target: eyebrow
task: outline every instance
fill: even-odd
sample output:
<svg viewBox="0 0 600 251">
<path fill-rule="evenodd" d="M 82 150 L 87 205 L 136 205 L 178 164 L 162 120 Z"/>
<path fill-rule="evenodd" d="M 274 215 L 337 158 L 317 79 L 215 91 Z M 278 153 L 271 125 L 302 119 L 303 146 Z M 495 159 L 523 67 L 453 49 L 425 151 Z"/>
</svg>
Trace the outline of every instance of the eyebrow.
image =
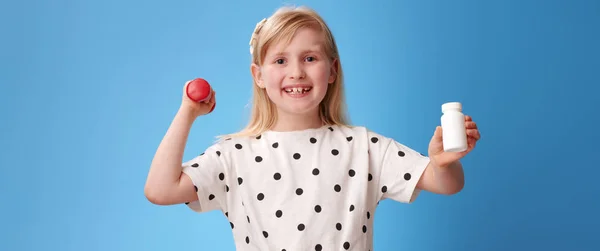
<svg viewBox="0 0 600 251">
<path fill-rule="evenodd" d="M 300 55 L 301 54 L 316 53 L 320 53 L 324 52 L 319 48 L 321 47 L 315 47 L 319 49 L 308 49 L 301 51 Z M 275 57 L 280 56 L 284 56 L 288 54 L 289 53 L 283 52 L 276 52 L 278 53 L 274 53 L 271 55 Z"/>
</svg>

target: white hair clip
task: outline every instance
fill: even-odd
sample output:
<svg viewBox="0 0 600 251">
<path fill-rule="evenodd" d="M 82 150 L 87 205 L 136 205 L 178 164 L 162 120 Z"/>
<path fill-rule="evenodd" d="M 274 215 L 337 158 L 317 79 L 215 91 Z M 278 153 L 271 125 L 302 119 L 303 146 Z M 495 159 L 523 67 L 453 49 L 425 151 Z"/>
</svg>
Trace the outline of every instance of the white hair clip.
<svg viewBox="0 0 600 251">
<path fill-rule="evenodd" d="M 250 44 L 250 54 L 252 54 L 254 49 L 253 45 L 256 40 L 256 37 L 260 31 L 262 27 L 267 20 L 268 19 L 264 18 L 259 22 L 257 23 L 250 39 L 249 46 Z"/>
</svg>

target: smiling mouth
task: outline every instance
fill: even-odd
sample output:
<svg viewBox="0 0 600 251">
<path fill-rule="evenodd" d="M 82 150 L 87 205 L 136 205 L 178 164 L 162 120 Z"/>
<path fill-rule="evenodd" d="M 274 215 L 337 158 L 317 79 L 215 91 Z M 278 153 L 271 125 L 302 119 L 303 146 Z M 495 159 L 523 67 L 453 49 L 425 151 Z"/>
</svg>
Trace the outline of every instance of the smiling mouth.
<svg viewBox="0 0 600 251">
<path fill-rule="evenodd" d="M 293 88 L 284 88 L 284 91 L 289 94 L 301 94 L 308 93 L 311 89 L 312 91 L 312 87 L 295 87 Z"/>
</svg>

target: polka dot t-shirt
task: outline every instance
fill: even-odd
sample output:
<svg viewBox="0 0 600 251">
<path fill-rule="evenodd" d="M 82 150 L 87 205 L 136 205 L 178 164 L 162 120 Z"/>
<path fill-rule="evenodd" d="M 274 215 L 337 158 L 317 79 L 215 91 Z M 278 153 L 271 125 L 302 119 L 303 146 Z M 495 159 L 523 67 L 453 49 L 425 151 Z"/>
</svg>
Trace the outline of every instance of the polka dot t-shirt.
<svg viewBox="0 0 600 251">
<path fill-rule="evenodd" d="M 375 133 L 364 127 L 324 126 L 320 128 L 289 132 L 268 131 L 257 137 L 234 138 L 216 143 L 200 155 L 184 163 L 183 170 L 191 179 L 197 191 L 198 200 L 187 204 L 195 212 L 222 211 L 230 223 L 237 251 L 252 251 L 281 250 L 289 251 L 372 250 L 374 212 L 379 200 L 390 199 L 405 203 L 411 203 L 419 193 L 415 186 L 429 162 L 429 158 L 391 139 Z"/>
</svg>

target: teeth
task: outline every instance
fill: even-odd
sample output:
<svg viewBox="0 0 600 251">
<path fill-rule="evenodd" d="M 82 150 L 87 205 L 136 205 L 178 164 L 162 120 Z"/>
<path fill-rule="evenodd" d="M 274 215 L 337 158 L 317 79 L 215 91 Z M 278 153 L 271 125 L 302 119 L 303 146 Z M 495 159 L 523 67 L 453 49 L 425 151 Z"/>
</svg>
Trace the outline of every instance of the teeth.
<svg viewBox="0 0 600 251">
<path fill-rule="evenodd" d="M 305 93 L 311 90 L 311 87 L 301 88 L 293 87 L 295 88 L 284 88 L 285 92 L 292 94 L 298 94 Z"/>
</svg>

